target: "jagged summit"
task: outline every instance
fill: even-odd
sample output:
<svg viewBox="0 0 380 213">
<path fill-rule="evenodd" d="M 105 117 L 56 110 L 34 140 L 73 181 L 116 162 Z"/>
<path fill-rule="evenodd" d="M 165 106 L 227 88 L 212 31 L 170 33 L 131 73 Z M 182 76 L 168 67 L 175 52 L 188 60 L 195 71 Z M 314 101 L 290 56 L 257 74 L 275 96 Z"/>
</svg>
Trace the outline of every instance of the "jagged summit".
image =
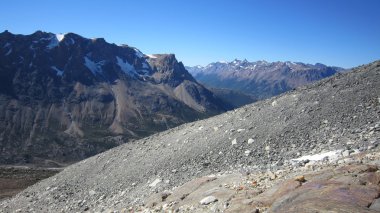
<svg viewBox="0 0 380 213">
<path fill-rule="evenodd" d="M 256 99 L 264 99 L 290 90 L 335 74 L 344 70 L 341 68 L 328 66 L 318 63 L 314 65 L 288 61 L 284 62 L 269 62 L 262 60 L 263 61 L 250 62 L 246 59 L 242 60 L 236 59 L 230 62 L 219 62 L 211 63 L 206 66 L 202 67 L 197 66 L 193 67 L 185 67 L 194 77 L 198 81 L 210 88 L 227 89 L 238 91 L 256 97 Z"/>
<path fill-rule="evenodd" d="M 147 58 L 149 62 L 152 66 L 152 69 L 154 72 L 153 78 L 158 82 L 161 82 L 170 83 L 170 85 L 175 86 L 179 85 L 179 83 L 185 80 L 191 81 L 195 81 L 193 77 L 191 75 L 185 68 L 182 62 L 178 62 L 174 54 L 154 54 L 153 57 L 149 57 Z"/>
</svg>

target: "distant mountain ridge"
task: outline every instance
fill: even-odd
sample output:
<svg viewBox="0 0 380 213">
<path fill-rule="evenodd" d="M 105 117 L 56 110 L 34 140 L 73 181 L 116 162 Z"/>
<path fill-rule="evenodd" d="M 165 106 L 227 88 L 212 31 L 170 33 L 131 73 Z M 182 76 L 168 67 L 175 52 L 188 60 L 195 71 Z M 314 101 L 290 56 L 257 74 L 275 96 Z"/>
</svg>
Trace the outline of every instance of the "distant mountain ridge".
<svg viewBox="0 0 380 213">
<path fill-rule="evenodd" d="M 252 95 L 258 99 L 262 99 L 274 96 L 298 87 L 333 75 L 344 70 L 343 68 L 327 66 L 319 63 L 314 65 L 297 62 L 271 62 L 262 61 L 250 62 L 246 60 L 240 60 L 236 59 L 231 62 L 219 62 L 211 63 L 206 66 L 185 67 L 194 77 L 198 81 L 208 87 L 213 88 L 222 88 L 235 90 Z"/>
<path fill-rule="evenodd" d="M 0 163 L 27 163 L 52 161 L 61 162 L 70 162 L 79 160 L 120 144 L 129 139 L 138 138 L 187 122 L 207 117 L 223 112 L 227 109 L 222 101 L 214 97 L 213 93 L 197 83 L 173 54 L 145 55 L 135 48 L 127 45 L 120 46 L 108 43 L 103 38 L 87 39 L 73 33 L 55 34 L 38 31 L 30 35 L 16 35 L 6 31 L 0 34 L 0 148 L 2 152 Z"/>
</svg>

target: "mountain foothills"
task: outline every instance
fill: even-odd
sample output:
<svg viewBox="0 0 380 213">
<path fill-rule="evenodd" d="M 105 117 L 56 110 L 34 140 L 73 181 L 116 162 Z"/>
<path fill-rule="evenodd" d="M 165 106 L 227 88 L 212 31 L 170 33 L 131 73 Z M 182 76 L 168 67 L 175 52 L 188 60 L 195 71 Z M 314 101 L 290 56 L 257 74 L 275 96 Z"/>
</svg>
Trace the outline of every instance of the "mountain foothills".
<svg viewBox="0 0 380 213">
<path fill-rule="evenodd" d="M 265 61 L 250 62 L 246 60 L 235 60 L 231 62 L 217 62 L 204 66 L 186 67 L 187 70 L 193 75 L 196 80 L 209 88 L 227 89 L 241 92 L 253 97 L 252 101 L 268 98 L 293 89 L 298 87 L 333 75 L 339 72 L 343 71 L 343 69 L 338 67 L 332 67 L 317 63 L 314 65 L 297 62 L 298 63 L 288 62 L 274 62 L 270 63 Z M 223 93 L 218 93 L 222 97 L 223 97 Z"/>
<path fill-rule="evenodd" d="M 38 31 L 30 35 L 16 35 L 5 30 L 0 36 L 0 164 L 23 163 L 47 164 L 51 166 L 80 160 L 120 144 L 131 139 L 135 139 L 188 122 L 218 114 L 227 110 L 226 105 L 203 86 L 197 83 L 187 71 L 182 63 L 177 61 L 173 54 L 145 55 L 135 48 L 125 45 L 120 46 L 108 43 L 103 39 L 88 39 L 72 33 L 62 34 L 55 34 Z"/>
<path fill-rule="evenodd" d="M 76 212 L 81 211 L 100 212 L 119 211 L 145 212 L 278 212 L 380 212 L 380 206 L 380 162 L 380 61 L 375 62 L 297 89 L 293 91 L 206 119 L 182 125 L 131 143 L 127 143 L 67 167 L 63 171 L 28 188 L 13 198 L 0 202 L 0 208 L 4 212 Z"/>
</svg>

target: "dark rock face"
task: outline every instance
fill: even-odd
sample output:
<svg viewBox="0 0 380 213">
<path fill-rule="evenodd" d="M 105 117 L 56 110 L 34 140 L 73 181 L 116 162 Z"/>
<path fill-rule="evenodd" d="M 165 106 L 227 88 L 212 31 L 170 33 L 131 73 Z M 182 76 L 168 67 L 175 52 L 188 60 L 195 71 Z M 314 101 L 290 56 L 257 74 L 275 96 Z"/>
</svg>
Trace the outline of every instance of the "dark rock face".
<svg viewBox="0 0 380 213">
<path fill-rule="evenodd" d="M 2 152 L 0 163 L 40 163 L 48 159 L 60 162 L 70 162 L 79 160 L 118 145 L 129 139 L 138 138 L 187 122 L 217 114 L 226 110 L 221 101 L 215 98 L 212 93 L 196 82 L 186 70 L 181 62 L 177 61 L 174 55 L 158 55 L 153 60 L 138 50 L 127 45 L 119 46 L 107 43 L 104 39 L 87 39 L 72 33 L 60 35 L 38 31 L 30 35 L 15 35 L 6 31 L 0 34 L 0 148 Z"/>
<path fill-rule="evenodd" d="M 222 88 L 236 90 L 247 94 L 252 95 L 258 99 L 262 99 L 274 96 L 293 89 L 300 86 L 331 76 L 343 70 L 340 68 L 326 66 L 322 64 L 316 64 L 314 65 L 301 63 L 283 62 L 277 62 L 269 63 L 265 61 L 249 62 L 246 60 L 235 60 L 229 63 L 225 62 L 220 62 L 212 63 L 204 67 L 200 66 L 192 67 L 186 67 L 196 80 L 208 87 L 213 88 Z"/>
</svg>

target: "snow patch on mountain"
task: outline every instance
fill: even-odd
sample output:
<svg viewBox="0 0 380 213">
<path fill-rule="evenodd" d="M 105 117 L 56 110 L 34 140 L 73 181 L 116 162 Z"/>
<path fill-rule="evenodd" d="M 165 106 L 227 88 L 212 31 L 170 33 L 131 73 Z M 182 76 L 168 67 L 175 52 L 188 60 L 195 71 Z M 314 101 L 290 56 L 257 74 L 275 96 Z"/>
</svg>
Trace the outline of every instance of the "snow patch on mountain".
<svg viewBox="0 0 380 213">
<path fill-rule="evenodd" d="M 131 76 L 133 76 L 137 75 L 136 71 L 133 65 L 129 64 L 128 61 L 124 60 L 117 56 L 116 57 L 118 66 L 120 67 L 123 72 Z"/>
<path fill-rule="evenodd" d="M 62 76 L 63 75 L 63 71 L 54 66 L 51 66 L 51 68 L 55 71 L 56 71 L 57 76 Z"/>
<path fill-rule="evenodd" d="M 55 34 L 56 39 L 60 42 L 64 39 L 65 35 L 66 34 Z"/>
<path fill-rule="evenodd" d="M 157 57 L 156 56 L 147 54 L 146 56 L 150 57 L 148 58 L 156 59 Z"/>
<path fill-rule="evenodd" d="M 57 46 L 59 45 L 59 41 L 55 35 L 50 38 L 50 42 L 47 47 L 48 49 L 52 49 Z"/>
<path fill-rule="evenodd" d="M 8 41 L 3 47 L 4 48 L 6 48 L 10 46 L 11 45 Z"/>
<path fill-rule="evenodd" d="M 103 61 L 97 63 L 91 60 L 87 57 L 84 57 L 85 61 L 84 65 L 95 75 L 98 75 L 96 74 L 102 73 L 102 68 L 101 66 L 103 65 Z"/>
<path fill-rule="evenodd" d="M 322 160 L 326 158 L 329 158 L 331 160 L 337 158 L 339 158 L 338 157 L 342 151 L 343 150 L 334 150 L 336 151 L 332 151 L 320 153 L 312 155 L 306 155 L 296 159 L 291 159 L 291 161 L 298 162 L 307 160 L 312 161 L 318 161 Z"/>
<path fill-rule="evenodd" d="M 144 55 L 141 51 L 136 48 L 132 48 L 135 50 L 135 55 L 139 58 L 143 58 L 144 56 Z"/>
<path fill-rule="evenodd" d="M 5 55 L 6 56 L 10 55 L 12 53 L 12 49 L 11 47 Z"/>
</svg>

